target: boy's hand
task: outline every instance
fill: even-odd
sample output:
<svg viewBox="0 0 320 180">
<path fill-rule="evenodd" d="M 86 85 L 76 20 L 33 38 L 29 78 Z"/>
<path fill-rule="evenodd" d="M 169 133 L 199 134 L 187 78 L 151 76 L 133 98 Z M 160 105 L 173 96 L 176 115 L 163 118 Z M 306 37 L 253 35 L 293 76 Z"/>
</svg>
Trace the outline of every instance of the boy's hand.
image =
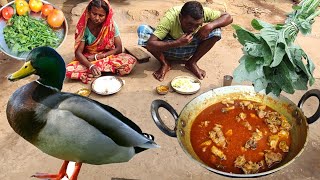
<svg viewBox="0 0 320 180">
<path fill-rule="evenodd" d="M 195 35 L 198 39 L 203 40 L 207 37 L 208 37 L 208 36 L 212 30 L 210 26 L 208 25 L 204 25 L 206 26 L 201 27 L 197 33 Z"/>
<path fill-rule="evenodd" d="M 193 35 L 191 34 L 186 34 L 182 35 L 179 39 L 176 40 L 179 42 L 180 46 L 183 46 L 188 44 L 192 41 L 193 37 Z"/>
</svg>

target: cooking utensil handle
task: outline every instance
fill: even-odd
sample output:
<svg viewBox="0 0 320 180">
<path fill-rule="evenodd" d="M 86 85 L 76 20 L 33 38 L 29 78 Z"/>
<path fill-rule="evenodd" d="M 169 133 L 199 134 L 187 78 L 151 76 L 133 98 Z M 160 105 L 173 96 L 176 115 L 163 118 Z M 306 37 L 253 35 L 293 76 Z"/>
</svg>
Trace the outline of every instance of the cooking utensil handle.
<svg viewBox="0 0 320 180">
<path fill-rule="evenodd" d="M 302 108 L 303 105 L 306 100 L 311 97 L 314 96 L 318 99 L 319 103 L 317 104 L 319 104 L 317 110 L 314 115 L 313 115 L 310 117 L 305 118 L 307 119 L 308 124 L 314 123 L 315 121 L 319 119 L 320 115 L 320 90 L 316 89 L 312 89 L 312 90 L 307 91 L 302 97 L 298 103 L 298 107 L 301 108 Z"/>
<path fill-rule="evenodd" d="M 151 105 L 151 114 L 153 119 L 155 123 L 161 131 L 168 135 L 169 136 L 173 137 L 177 137 L 176 132 L 176 127 L 178 118 L 178 114 L 177 113 L 171 105 L 166 102 L 162 100 L 154 100 Z M 162 107 L 169 111 L 172 115 L 175 121 L 175 127 L 173 130 L 166 126 L 160 117 L 159 112 L 159 108 Z"/>
</svg>

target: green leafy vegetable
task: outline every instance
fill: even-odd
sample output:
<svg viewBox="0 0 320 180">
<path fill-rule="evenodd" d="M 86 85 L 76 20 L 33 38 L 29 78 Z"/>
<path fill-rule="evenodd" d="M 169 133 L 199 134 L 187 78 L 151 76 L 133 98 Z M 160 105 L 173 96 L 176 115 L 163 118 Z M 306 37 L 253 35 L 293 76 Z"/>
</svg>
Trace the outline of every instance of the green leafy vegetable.
<svg viewBox="0 0 320 180">
<path fill-rule="evenodd" d="M 235 30 L 234 35 L 243 46 L 242 50 L 244 55 L 241 57 L 239 66 L 233 71 L 234 80 L 238 82 L 247 81 L 251 81 L 254 85 L 256 91 L 266 90 L 267 94 L 271 92 L 276 95 L 279 96 L 282 91 L 292 94 L 297 90 L 308 90 L 308 84 L 311 86 L 315 81 L 313 74 L 315 67 L 309 56 L 299 46 L 294 43 L 298 33 L 300 32 L 304 35 L 311 33 L 312 24 L 314 23 L 314 18 L 320 14 L 320 10 L 316 10 L 320 3 L 320 0 L 305 0 L 300 2 L 298 5 L 293 7 L 293 12 L 289 14 L 284 24 L 277 24 L 275 25 L 255 19 L 252 20 L 251 24 L 254 29 L 258 31 L 257 33 L 251 32 L 237 25 L 232 25 Z"/>
<path fill-rule="evenodd" d="M 7 26 L 4 29 L 4 38 L 6 43 L 13 53 L 28 52 L 37 47 L 44 46 L 49 46 L 54 48 L 58 46 L 60 42 L 60 40 L 54 31 L 42 20 L 35 19 L 29 16 L 21 16 L 15 15 L 9 19 Z"/>
</svg>

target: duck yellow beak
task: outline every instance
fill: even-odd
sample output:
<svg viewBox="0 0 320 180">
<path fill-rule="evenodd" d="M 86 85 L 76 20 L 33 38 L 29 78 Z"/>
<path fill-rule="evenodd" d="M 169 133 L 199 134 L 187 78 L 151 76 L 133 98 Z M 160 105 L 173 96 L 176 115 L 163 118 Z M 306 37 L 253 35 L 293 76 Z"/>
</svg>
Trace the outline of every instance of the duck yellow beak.
<svg viewBox="0 0 320 180">
<path fill-rule="evenodd" d="M 31 61 L 29 61 L 25 63 L 24 64 L 19 70 L 14 73 L 10 75 L 9 74 L 8 80 L 13 81 L 21 79 L 35 73 L 36 71 L 31 64 Z"/>
</svg>

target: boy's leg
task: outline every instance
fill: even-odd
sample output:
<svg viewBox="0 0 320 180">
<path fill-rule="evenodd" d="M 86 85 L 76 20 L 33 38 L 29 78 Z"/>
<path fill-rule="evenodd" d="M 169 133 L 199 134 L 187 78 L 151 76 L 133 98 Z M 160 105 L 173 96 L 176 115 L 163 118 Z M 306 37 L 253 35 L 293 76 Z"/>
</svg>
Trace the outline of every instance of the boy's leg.
<svg viewBox="0 0 320 180">
<path fill-rule="evenodd" d="M 200 42 L 195 52 L 185 65 L 185 67 L 189 70 L 196 76 L 200 79 L 202 79 L 206 76 L 206 72 L 198 67 L 197 62 L 214 46 L 216 42 L 220 40 L 221 38 L 221 30 L 219 29 L 215 29 L 210 33 L 208 38 L 205 40 Z"/>
<path fill-rule="evenodd" d="M 149 51 L 158 61 L 159 59 L 159 61 L 161 65 L 159 69 L 153 73 L 154 78 L 160 81 L 163 81 L 165 76 L 168 71 L 170 71 L 171 67 L 171 65 L 169 61 L 167 60 L 166 59 L 163 53 L 164 52 L 155 52 Z"/>
<path fill-rule="evenodd" d="M 155 51 L 150 51 L 148 48 L 148 50 L 161 64 L 160 68 L 156 71 L 153 74 L 154 78 L 160 81 L 163 81 L 164 78 L 166 73 L 171 69 L 171 66 L 167 60 L 166 60 L 164 55 L 163 52 Z M 137 30 L 138 36 L 138 45 L 141 45 L 142 47 L 146 47 L 147 42 L 150 37 L 153 33 L 154 29 L 148 25 L 140 25 Z"/>
</svg>

